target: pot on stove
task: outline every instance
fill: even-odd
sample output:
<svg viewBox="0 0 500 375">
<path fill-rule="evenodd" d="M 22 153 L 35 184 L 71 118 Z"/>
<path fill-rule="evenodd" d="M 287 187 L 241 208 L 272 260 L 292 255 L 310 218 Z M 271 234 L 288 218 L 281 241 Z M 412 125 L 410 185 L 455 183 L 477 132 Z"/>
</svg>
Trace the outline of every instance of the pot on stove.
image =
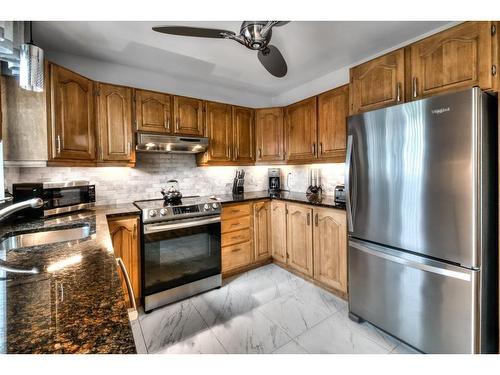
<svg viewBox="0 0 500 375">
<path fill-rule="evenodd" d="M 164 200 L 166 204 L 178 203 L 181 201 L 182 195 L 180 191 L 179 190 L 179 185 L 177 180 L 169 180 L 166 187 L 162 188 L 161 192 Z"/>
</svg>

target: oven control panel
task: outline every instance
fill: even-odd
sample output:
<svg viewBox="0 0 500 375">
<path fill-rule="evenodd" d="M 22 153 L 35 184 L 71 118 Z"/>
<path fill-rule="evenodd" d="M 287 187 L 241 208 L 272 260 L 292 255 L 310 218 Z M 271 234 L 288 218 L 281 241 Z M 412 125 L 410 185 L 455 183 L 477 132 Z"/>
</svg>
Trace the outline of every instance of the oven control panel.
<svg viewBox="0 0 500 375">
<path fill-rule="evenodd" d="M 157 208 L 143 209 L 143 219 L 145 223 L 164 221 L 168 220 L 201 216 L 217 214 L 221 212 L 221 206 L 219 202 L 211 202 L 205 203 L 181 206 L 166 206 L 162 208 Z"/>
<path fill-rule="evenodd" d="M 190 205 L 192 206 L 187 206 L 173 207 L 172 210 L 174 215 L 178 215 L 191 213 L 195 213 L 200 212 L 199 207 L 198 205 Z"/>
</svg>

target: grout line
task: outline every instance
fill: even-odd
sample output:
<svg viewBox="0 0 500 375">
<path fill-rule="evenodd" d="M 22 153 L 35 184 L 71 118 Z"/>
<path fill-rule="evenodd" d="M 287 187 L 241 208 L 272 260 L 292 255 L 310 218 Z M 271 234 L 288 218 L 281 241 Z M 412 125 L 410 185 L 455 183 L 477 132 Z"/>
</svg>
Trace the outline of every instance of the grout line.
<svg viewBox="0 0 500 375">
<path fill-rule="evenodd" d="M 196 311 L 201 317 L 203 321 L 207 326 L 207 328 L 221 346 L 226 353 L 226 354 L 230 354 L 223 344 L 212 329 L 212 326 L 210 326 L 201 313 L 196 307 L 196 305 L 190 300 L 194 297 L 190 297 L 189 300 L 189 302 L 193 307 Z"/>
</svg>

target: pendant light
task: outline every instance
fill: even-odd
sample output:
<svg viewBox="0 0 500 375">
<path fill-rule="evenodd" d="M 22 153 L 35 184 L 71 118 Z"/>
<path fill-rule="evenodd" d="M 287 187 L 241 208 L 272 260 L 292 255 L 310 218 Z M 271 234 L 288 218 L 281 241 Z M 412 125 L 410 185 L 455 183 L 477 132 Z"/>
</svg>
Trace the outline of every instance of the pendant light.
<svg viewBox="0 0 500 375">
<path fill-rule="evenodd" d="M 44 88 L 44 63 L 43 50 L 33 43 L 32 32 L 32 23 L 30 20 L 30 43 L 22 43 L 20 51 L 20 66 L 19 70 L 20 74 L 20 86 L 21 88 L 29 91 L 42 92 Z"/>
</svg>

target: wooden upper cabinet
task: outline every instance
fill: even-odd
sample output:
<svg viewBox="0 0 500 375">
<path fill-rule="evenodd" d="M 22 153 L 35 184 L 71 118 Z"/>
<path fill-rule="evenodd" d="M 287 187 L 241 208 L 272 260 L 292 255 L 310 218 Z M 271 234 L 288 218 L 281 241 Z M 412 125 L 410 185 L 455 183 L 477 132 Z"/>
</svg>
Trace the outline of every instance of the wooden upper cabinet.
<svg viewBox="0 0 500 375">
<path fill-rule="evenodd" d="M 174 96 L 173 102 L 174 104 L 174 133 L 179 134 L 197 136 L 202 136 L 204 131 L 203 126 L 203 101 L 198 99 L 178 96 Z"/>
<path fill-rule="evenodd" d="M 256 261 L 269 258 L 271 254 L 271 239 L 269 234 L 271 229 L 271 201 L 255 202 L 254 205 L 254 222 L 253 226 L 254 232 L 254 245 L 255 255 L 254 257 Z"/>
<path fill-rule="evenodd" d="M 122 259 L 128 274 L 135 297 L 136 303 L 139 303 L 141 295 L 141 277 L 140 273 L 141 268 L 140 253 L 139 228 L 139 217 L 119 217 L 108 220 L 108 225 L 114 250 L 115 257 Z M 131 305 L 124 275 L 120 268 L 119 273 L 126 300 Z"/>
<path fill-rule="evenodd" d="M 294 269 L 307 275 L 313 276 L 313 245 L 312 237 L 313 233 L 312 220 L 312 209 L 302 205 L 287 204 L 287 245 L 288 265 Z"/>
<path fill-rule="evenodd" d="M 51 160 L 62 160 L 95 161 L 95 128 L 93 98 L 93 82 L 78 74 L 50 62 L 49 67 L 50 80 L 48 93 L 49 97 L 48 104 L 50 108 L 48 112 L 49 119 L 48 124 L 49 147 Z"/>
<path fill-rule="evenodd" d="M 249 108 L 239 107 L 234 106 L 232 115 L 233 129 L 233 160 L 242 163 L 253 163 L 255 160 L 255 138 L 254 115 L 254 110 Z"/>
<path fill-rule="evenodd" d="M 314 208 L 314 278 L 318 281 L 347 294 L 347 241 L 346 218 L 345 211 L 322 208 Z"/>
<path fill-rule="evenodd" d="M 492 73 L 493 56 L 491 52 L 496 41 L 492 33 L 492 22 L 466 22 L 452 28 L 436 34 L 410 45 L 410 55 L 411 99 L 420 98 L 446 91 L 478 86 L 486 90 L 494 87 L 494 77 Z"/>
<path fill-rule="evenodd" d="M 99 137 L 99 160 L 104 161 L 131 161 L 133 158 L 133 149 L 132 144 L 133 140 L 132 131 L 132 89 L 128 87 L 99 83 L 97 87 L 97 122 Z"/>
<path fill-rule="evenodd" d="M 283 108 L 267 108 L 265 109 L 258 109 L 255 111 L 256 139 L 257 150 L 256 151 L 256 161 L 269 162 L 283 161 L 285 159 L 284 154 L 284 135 L 283 112 Z"/>
<path fill-rule="evenodd" d="M 206 156 L 206 162 L 227 162 L 231 161 L 232 153 L 232 109 L 230 105 L 213 102 L 206 102 L 205 115 L 206 113 L 206 135 L 209 139 L 210 144 Z"/>
<path fill-rule="evenodd" d="M 399 49 L 350 69 L 350 113 L 354 114 L 404 102 L 405 98 L 404 92 L 405 84 L 405 56 L 404 49 Z"/>
<path fill-rule="evenodd" d="M 286 204 L 282 201 L 272 200 L 271 203 L 271 214 L 270 219 L 271 229 L 270 233 L 271 239 L 271 251 L 273 259 L 274 259 L 283 263 L 286 263 L 287 259 L 287 254 L 286 250 L 287 242 Z"/>
<path fill-rule="evenodd" d="M 316 157 L 317 138 L 316 97 L 313 97 L 291 105 L 285 108 L 285 125 L 286 145 L 285 149 L 287 161 L 293 161 L 310 160 Z"/>
<path fill-rule="evenodd" d="M 345 85 L 322 94 L 318 96 L 318 153 L 318 159 L 334 159 L 337 161 L 343 161 L 345 158 L 346 142 L 347 120 L 349 109 L 349 86 Z"/>
<path fill-rule="evenodd" d="M 165 133 L 172 133 L 171 120 L 171 96 L 167 94 L 143 90 L 135 90 L 135 97 L 136 125 L 138 131 L 147 131 Z"/>
</svg>

